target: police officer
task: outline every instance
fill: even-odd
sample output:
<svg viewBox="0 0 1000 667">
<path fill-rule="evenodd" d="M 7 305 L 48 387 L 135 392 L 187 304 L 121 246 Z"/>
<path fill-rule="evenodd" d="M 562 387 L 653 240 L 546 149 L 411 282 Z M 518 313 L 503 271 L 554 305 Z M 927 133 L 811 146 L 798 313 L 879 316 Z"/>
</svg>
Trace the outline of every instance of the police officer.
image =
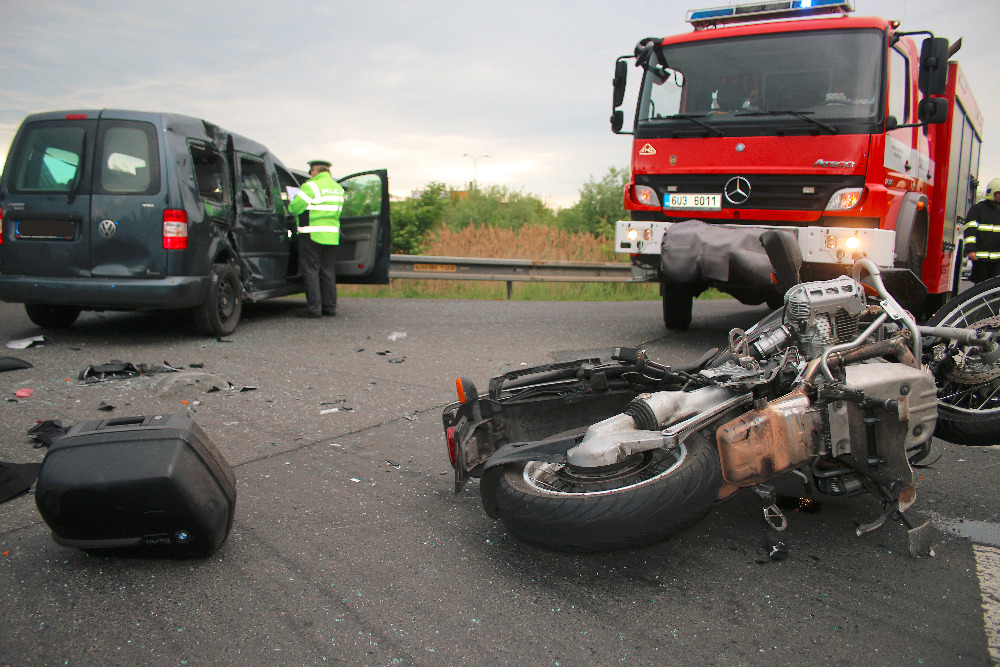
<svg viewBox="0 0 1000 667">
<path fill-rule="evenodd" d="M 337 301 L 336 276 L 336 247 L 339 243 L 340 229 L 340 219 L 344 198 L 344 188 L 330 176 L 331 162 L 317 160 L 308 163 L 310 167 L 310 179 L 303 184 L 300 191 L 288 206 L 289 213 L 297 216 L 308 210 L 308 225 L 298 227 L 300 263 L 306 290 L 306 308 L 298 317 L 317 318 L 324 316 L 335 316 Z"/>
</svg>

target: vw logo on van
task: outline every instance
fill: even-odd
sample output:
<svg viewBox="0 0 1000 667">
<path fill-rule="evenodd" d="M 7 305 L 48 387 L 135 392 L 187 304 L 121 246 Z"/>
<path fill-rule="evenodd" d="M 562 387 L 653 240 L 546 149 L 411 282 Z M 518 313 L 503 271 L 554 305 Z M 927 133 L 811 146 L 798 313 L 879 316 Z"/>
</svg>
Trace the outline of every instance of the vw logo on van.
<svg viewBox="0 0 1000 667">
<path fill-rule="evenodd" d="M 732 204 L 739 205 L 746 203 L 749 199 L 751 188 L 749 181 L 744 177 L 732 177 L 726 184 L 724 188 L 724 193 L 727 200 Z"/>
<path fill-rule="evenodd" d="M 117 230 L 117 224 L 114 220 L 106 219 L 100 222 L 98 226 L 98 232 L 102 237 L 107 238 L 114 236 Z"/>
</svg>

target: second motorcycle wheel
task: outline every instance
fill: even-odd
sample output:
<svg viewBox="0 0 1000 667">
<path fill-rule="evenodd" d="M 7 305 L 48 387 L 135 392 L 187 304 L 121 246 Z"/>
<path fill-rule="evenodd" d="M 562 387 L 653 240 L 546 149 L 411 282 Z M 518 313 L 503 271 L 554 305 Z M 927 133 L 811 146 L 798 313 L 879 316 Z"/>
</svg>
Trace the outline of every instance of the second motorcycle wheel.
<svg viewBox="0 0 1000 667">
<path fill-rule="evenodd" d="M 984 362 L 975 349 L 958 345 L 947 346 L 941 343 L 937 356 L 944 356 L 933 363 L 938 390 L 939 408 L 935 436 L 956 444 L 979 446 L 1000 444 L 1000 364 Z M 980 283 L 950 301 L 929 319 L 928 325 L 972 328 L 982 331 L 1000 332 L 1000 279 L 992 279 Z"/>
<path fill-rule="evenodd" d="M 692 525 L 709 513 L 723 481 L 716 444 L 700 432 L 693 434 L 677 447 L 635 454 L 619 464 L 600 468 L 575 468 L 568 465 L 533 461 L 507 465 L 501 476 L 496 497 L 498 514 L 510 533 L 528 543 L 565 552 L 588 553 L 634 548 L 656 543 Z"/>
</svg>

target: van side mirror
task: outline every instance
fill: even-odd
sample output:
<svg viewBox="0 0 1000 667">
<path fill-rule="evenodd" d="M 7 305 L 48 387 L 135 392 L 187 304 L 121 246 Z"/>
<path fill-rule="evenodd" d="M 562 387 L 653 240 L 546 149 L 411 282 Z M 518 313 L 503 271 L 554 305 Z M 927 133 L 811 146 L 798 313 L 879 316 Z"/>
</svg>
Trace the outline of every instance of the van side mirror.
<svg viewBox="0 0 1000 667">
<path fill-rule="evenodd" d="M 619 59 L 616 63 L 615 68 L 615 73 L 613 81 L 613 109 L 620 107 L 623 102 L 626 89 L 627 75 L 628 64 L 623 60 Z"/>
<path fill-rule="evenodd" d="M 923 98 L 918 105 L 918 118 L 921 123 L 930 124 L 937 124 L 945 122 L 948 116 L 948 101 L 944 98 Z"/>
<path fill-rule="evenodd" d="M 949 51 L 949 41 L 945 38 L 928 37 L 922 42 L 921 49 L 918 83 L 919 90 L 925 95 L 942 95 L 946 92 Z"/>
</svg>

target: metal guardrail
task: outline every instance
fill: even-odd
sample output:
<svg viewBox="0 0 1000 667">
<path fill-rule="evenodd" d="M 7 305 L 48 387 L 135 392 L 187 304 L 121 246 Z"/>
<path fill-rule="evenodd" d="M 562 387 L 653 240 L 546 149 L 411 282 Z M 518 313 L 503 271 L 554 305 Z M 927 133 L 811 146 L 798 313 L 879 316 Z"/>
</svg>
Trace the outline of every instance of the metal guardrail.
<svg viewBox="0 0 1000 667">
<path fill-rule="evenodd" d="M 547 260 L 531 260 L 429 256 L 392 254 L 390 264 L 390 278 L 501 281 L 507 282 L 507 297 L 511 299 L 513 282 L 642 282 L 634 276 L 631 264 L 607 262 L 602 263 Z"/>
</svg>

